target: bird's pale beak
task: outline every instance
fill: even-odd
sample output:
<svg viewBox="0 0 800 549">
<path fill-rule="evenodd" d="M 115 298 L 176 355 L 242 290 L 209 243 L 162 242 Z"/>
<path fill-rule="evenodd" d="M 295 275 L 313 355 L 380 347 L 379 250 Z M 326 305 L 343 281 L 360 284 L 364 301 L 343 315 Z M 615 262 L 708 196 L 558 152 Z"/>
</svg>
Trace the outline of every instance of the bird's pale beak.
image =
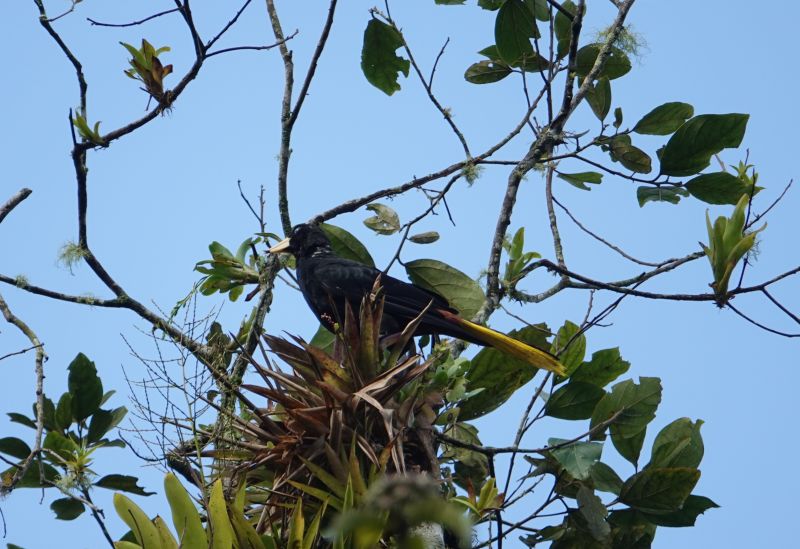
<svg viewBox="0 0 800 549">
<path fill-rule="evenodd" d="M 273 254 L 278 253 L 285 253 L 288 251 L 290 244 L 290 238 L 286 238 L 269 249 L 268 251 Z"/>
</svg>

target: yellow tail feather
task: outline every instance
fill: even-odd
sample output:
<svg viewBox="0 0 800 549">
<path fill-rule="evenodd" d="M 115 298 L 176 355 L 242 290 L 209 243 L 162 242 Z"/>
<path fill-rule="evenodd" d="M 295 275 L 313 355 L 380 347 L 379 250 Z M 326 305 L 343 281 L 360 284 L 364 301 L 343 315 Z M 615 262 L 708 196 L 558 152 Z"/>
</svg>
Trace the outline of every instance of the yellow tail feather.
<svg viewBox="0 0 800 549">
<path fill-rule="evenodd" d="M 456 315 L 446 315 L 452 320 L 458 323 L 460 327 L 477 339 L 496 349 L 535 367 L 553 372 L 559 375 L 565 375 L 564 366 L 551 354 L 517 340 L 491 329 L 468 321 Z"/>
</svg>

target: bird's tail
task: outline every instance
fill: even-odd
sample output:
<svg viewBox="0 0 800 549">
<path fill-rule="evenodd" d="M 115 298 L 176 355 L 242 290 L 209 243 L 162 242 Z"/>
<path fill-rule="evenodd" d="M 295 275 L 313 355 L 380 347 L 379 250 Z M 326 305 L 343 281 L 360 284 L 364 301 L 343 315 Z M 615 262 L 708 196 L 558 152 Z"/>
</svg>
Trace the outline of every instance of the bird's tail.
<svg viewBox="0 0 800 549">
<path fill-rule="evenodd" d="M 457 325 L 475 340 L 520 360 L 537 368 L 546 370 L 561 375 L 565 375 L 564 366 L 558 361 L 556 357 L 549 353 L 514 339 L 506 335 L 486 327 L 473 323 L 446 311 L 439 310 L 438 312 Z"/>
</svg>

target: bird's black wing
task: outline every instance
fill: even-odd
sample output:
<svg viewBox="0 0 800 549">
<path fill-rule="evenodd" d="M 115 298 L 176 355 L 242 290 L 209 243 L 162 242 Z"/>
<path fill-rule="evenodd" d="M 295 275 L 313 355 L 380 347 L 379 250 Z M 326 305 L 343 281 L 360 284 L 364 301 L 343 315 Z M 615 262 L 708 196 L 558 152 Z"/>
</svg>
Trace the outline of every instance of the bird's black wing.
<svg viewBox="0 0 800 549">
<path fill-rule="evenodd" d="M 417 333 L 441 333 L 447 335 L 461 335 L 451 333 L 453 329 L 452 323 L 446 320 L 436 313 L 436 309 L 443 309 L 450 312 L 456 312 L 443 297 L 385 274 L 375 268 L 353 261 L 337 257 L 310 257 L 298 262 L 298 278 L 305 297 L 311 307 L 320 318 L 323 314 L 332 315 L 331 304 L 335 304 L 335 314 L 342 320 L 344 312 L 344 302 L 349 301 L 352 308 L 357 308 L 365 295 L 371 291 L 376 279 L 380 274 L 384 297 L 384 316 L 394 321 L 391 329 L 401 329 L 408 322 L 417 316 L 429 303 L 433 302 Z"/>
</svg>

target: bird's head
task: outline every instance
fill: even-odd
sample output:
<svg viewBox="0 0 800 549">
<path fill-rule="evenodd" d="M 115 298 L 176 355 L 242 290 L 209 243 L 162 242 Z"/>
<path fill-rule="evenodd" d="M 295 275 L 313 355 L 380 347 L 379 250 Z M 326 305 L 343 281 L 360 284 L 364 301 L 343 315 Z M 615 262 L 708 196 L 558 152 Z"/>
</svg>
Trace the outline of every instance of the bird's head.
<svg viewBox="0 0 800 549">
<path fill-rule="evenodd" d="M 326 255 L 332 253 L 329 239 L 323 230 L 318 225 L 304 224 L 300 224 L 295 226 L 289 236 L 274 246 L 269 249 L 269 253 L 290 253 L 299 258 L 311 257 L 318 255 Z"/>
</svg>

